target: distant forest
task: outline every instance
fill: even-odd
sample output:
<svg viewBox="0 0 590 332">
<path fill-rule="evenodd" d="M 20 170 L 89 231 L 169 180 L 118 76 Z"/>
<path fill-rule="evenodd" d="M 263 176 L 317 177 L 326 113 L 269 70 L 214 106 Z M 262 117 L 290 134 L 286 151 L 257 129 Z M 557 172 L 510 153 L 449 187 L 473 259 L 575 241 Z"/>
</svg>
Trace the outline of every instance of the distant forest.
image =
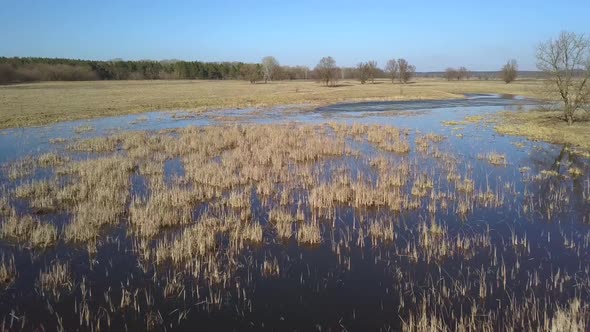
<svg viewBox="0 0 590 332">
<path fill-rule="evenodd" d="M 106 61 L 100 61 L 54 58 L 18 58 L 0 57 L 0 84 L 43 81 L 74 81 L 97 80 L 129 80 L 184 79 L 196 79 L 213 80 L 236 79 L 257 80 L 261 78 L 262 65 L 242 62 L 209 62 L 170 60 L 158 61 L 145 60 L 135 61 L 114 60 Z M 315 71 L 303 66 L 279 66 L 273 71 L 272 80 L 316 79 Z M 355 68 L 340 68 L 340 79 L 357 79 L 357 73 Z M 472 72 L 471 78 L 488 79 L 498 78 L 499 72 Z M 443 72 L 433 72 L 423 73 L 417 72 L 416 77 L 443 77 Z M 386 78 L 387 74 L 379 68 L 376 77 Z M 527 76 L 531 77 L 535 76 L 535 72 L 530 72 Z"/>
<path fill-rule="evenodd" d="M 241 79 L 241 67 L 246 64 L 239 62 L 226 62 L 172 61 L 124 61 L 120 60 L 104 61 L 75 60 L 71 59 L 36 58 L 12 58 L 0 57 L 0 83 L 44 81 L 69 81 L 94 80 L 169 79 Z"/>
</svg>

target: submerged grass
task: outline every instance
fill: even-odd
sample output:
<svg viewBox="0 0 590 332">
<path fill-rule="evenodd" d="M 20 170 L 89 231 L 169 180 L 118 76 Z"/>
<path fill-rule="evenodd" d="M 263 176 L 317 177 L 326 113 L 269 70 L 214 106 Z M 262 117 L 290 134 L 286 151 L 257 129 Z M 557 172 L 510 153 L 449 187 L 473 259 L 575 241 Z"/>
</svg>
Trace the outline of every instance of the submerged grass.
<svg viewBox="0 0 590 332">
<path fill-rule="evenodd" d="M 89 263 L 81 267 L 53 257 L 38 273 L 35 283 L 49 310 L 62 316 L 71 312 L 58 304 L 64 296 L 73 299 L 75 319 L 70 329 L 106 326 L 122 318 L 140 321 L 148 331 L 156 326 L 178 327 L 196 311 L 237 310 L 243 317 L 267 305 L 258 303 L 255 292 L 263 287 L 259 278 L 285 278 L 285 287 L 310 287 L 311 293 L 323 297 L 323 286 L 373 264 L 384 276 L 378 287 L 385 298 L 381 311 L 398 310 L 397 328 L 410 331 L 491 330 L 566 330 L 587 328 L 588 303 L 584 292 L 590 288 L 590 271 L 582 263 L 590 245 L 590 236 L 566 231 L 553 231 L 538 236 L 539 243 L 563 247 L 575 263 L 574 276 L 559 259 L 551 269 L 536 269 L 533 253 L 544 245 L 532 245 L 532 234 L 520 231 L 521 223 L 479 221 L 475 218 L 519 215 L 524 219 L 560 227 L 560 215 L 571 211 L 580 192 L 584 203 L 590 199 L 590 183 L 581 165 L 568 165 L 570 177 L 538 167 L 514 169 L 518 184 L 498 178 L 478 179 L 465 156 L 445 150 L 446 136 L 415 133 L 388 126 L 331 123 L 326 125 L 236 125 L 182 128 L 171 132 L 136 132 L 73 142 L 66 152 L 75 155 L 77 150 L 88 151 L 88 160 L 47 158 L 55 171 L 48 180 L 21 180 L 14 190 L 2 193 L 0 234 L 8 243 L 19 242 L 18 251 L 34 248 L 36 253 L 56 244 L 69 249 L 72 243 L 87 245 L 88 255 L 76 245 L 73 253 L 81 251 Z M 55 208 L 42 217 L 16 213 L 12 206 L 23 201 L 31 207 L 45 202 Z M 492 164 L 512 167 L 503 151 L 482 152 L 480 158 Z M 18 272 L 13 259 L 0 262 L 0 276 L 10 285 Z M 61 232 L 46 220 L 59 213 L 64 222 Z M 323 257 L 320 262 L 303 258 L 312 251 Z M 99 261 L 106 246 L 109 262 Z M 570 191 L 572 181 L 577 181 L 579 191 Z M 119 255 L 126 259 L 123 267 L 117 266 Z M 177 169 L 171 176 L 171 160 Z M 165 316 L 156 313 L 166 306 Z"/>
<path fill-rule="evenodd" d="M 32 248 L 46 248 L 56 243 L 58 236 L 56 227 L 48 223 L 44 223 L 37 219 L 27 215 L 22 217 L 12 214 L 6 221 L 0 225 L 0 234 L 2 238 L 16 241 Z"/>
<path fill-rule="evenodd" d="M 0 263 L 0 289 L 3 290 L 11 286 L 15 281 L 17 277 L 17 272 L 14 257 L 7 258 L 3 252 L 2 257 Z"/>
</svg>

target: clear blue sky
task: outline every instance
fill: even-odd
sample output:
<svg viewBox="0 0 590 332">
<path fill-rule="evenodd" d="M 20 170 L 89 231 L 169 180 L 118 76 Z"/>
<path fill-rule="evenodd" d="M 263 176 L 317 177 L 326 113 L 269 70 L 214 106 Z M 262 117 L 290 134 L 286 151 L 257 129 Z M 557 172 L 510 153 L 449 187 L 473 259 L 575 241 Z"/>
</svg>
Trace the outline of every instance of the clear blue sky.
<svg viewBox="0 0 590 332">
<path fill-rule="evenodd" d="M 404 57 L 417 66 L 417 71 L 438 71 L 447 67 L 464 65 L 472 70 L 496 70 L 509 58 L 516 58 L 524 70 L 535 69 L 534 49 L 539 42 L 555 36 L 562 30 L 590 34 L 590 0 L 578 1 L 477 1 L 321 1 L 296 0 L 282 1 L 230 1 L 222 0 L 178 1 L 0 0 L 0 56 L 31 56 L 94 59 L 169 59 L 258 62 L 263 56 L 274 55 L 284 65 L 307 65 L 313 67 L 322 56 L 332 55 L 340 66 L 353 66 L 360 61 L 375 60 L 382 66 L 391 57 Z"/>
</svg>

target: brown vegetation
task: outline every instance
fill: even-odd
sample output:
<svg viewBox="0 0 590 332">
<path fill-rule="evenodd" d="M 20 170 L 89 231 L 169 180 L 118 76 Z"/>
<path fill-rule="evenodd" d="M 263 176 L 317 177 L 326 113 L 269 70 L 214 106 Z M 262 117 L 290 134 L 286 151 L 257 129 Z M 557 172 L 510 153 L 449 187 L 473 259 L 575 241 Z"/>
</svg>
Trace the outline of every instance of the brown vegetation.
<svg viewBox="0 0 590 332">
<path fill-rule="evenodd" d="M 569 296 L 570 304 L 562 306 L 533 297 L 538 290 L 553 294 L 572 282 L 572 276 L 549 271 L 550 276 L 523 272 L 519 262 L 527 261 L 533 248 L 526 234 L 515 230 L 505 237 L 494 227 L 470 219 L 476 212 L 495 211 L 508 206 L 536 221 L 541 216 L 554 222 L 553 216 L 570 208 L 563 186 L 551 186 L 541 192 L 533 189 L 548 178 L 542 171 L 521 169 L 525 191 L 516 193 L 515 185 L 496 178 L 478 182 L 463 157 L 444 148 L 450 139 L 434 133 L 417 133 L 385 125 L 345 124 L 334 122 L 323 125 L 235 125 L 186 128 L 163 132 L 129 132 L 90 140 L 78 139 L 64 152 L 90 151 L 88 159 L 78 160 L 67 156 L 44 155 L 31 161 L 32 168 L 50 164 L 55 171 L 51 179 L 27 179 L 2 196 L 2 237 L 40 252 L 52 245 L 85 244 L 91 255 L 100 250 L 112 233 L 124 231 L 132 246 L 121 251 L 136 258 L 147 286 L 136 290 L 131 281 L 93 296 L 91 282 L 75 274 L 71 264 L 57 260 L 40 271 L 35 285 L 49 304 L 66 296 L 75 298 L 81 326 L 97 325 L 107 314 L 117 318 L 131 313 L 153 325 L 164 324 L 151 318 L 155 299 L 165 301 L 187 298 L 194 310 L 223 310 L 228 306 L 244 310 L 252 305 L 251 292 L 256 286 L 255 276 L 266 278 L 295 278 L 304 286 L 315 277 L 305 273 L 288 276 L 296 259 L 275 254 L 286 247 L 299 246 L 301 250 L 325 250 L 345 274 L 355 268 L 352 250 L 372 258 L 393 282 L 388 294 L 399 294 L 399 311 L 404 330 L 440 329 L 543 329 L 587 326 L 588 307 L 575 296 Z M 36 216 L 15 213 L 11 206 L 15 199 L 24 200 L 28 209 L 48 200 L 48 214 L 65 214 L 63 231 Z M 489 299 L 518 296 L 511 286 L 525 284 L 525 295 L 491 309 L 484 304 Z M 454 302 L 478 305 L 452 318 L 437 309 Z M 509 166 L 505 153 L 498 151 L 481 152 L 480 158 L 492 164 Z M 13 261 L 1 261 L 0 274 L 9 283 L 17 277 Z M 564 239 L 568 247 L 587 250 L 589 241 Z M 415 275 L 415 269 L 400 266 L 434 266 L 424 278 Z M 458 259 L 468 268 L 446 270 L 439 267 Z M 575 282 L 589 284 L 587 271 L 579 271 Z M 454 229 L 443 219 L 456 217 L 464 223 Z M 512 195 L 523 195 L 523 206 L 512 206 Z M 171 160 L 181 169 L 172 176 L 167 172 Z M 490 262 L 484 269 L 477 266 L 476 256 Z M 583 180 L 585 175 L 571 167 L 570 173 Z M 585 198 L 590 197 L 589 183 L 581 191 Z M 186 279 L 198 286 L 189 294 Z"/>
</svg>

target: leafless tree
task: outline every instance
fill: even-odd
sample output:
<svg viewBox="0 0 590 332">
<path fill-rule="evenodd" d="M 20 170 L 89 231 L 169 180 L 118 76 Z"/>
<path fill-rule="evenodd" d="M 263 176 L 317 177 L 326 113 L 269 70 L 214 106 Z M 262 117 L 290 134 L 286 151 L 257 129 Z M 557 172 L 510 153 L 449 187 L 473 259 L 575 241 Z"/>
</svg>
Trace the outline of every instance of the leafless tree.
<svg viewBox="0 0 590 332">
<path fill-rule="evenodd" d="M 453 79 L 460 80 L 469 78 L 470 74 L 469 70 L 466 67 L 462 66 L 458 69 L 452 68 L 453 67 L 448 67 L 443 75 L 448 81 L 453 80 Z"/>
<path fill-rule="evenodd" d="M 277 70 L 278 67 L 280 66 L 278 61 L 272 56 L 267 56 L 262 59 L 262 70 L 265 83 L 267 83 L 268 80 L 272 80 L 274 75 Z"/>
<path fill-rule="evenodd" d="M 403 83 L 408 83 L 414 75 L 415 73 L 415 66 L 409 64 L 405 59 L 401 58 L 399 59 L 398 60 L 398 66 L 400 82 Z"/>
<path fill-rule="evenodd" d="M 305 66 L 293 66 L 295 67 L 287 66 L 281 66 L 279 71 L 281 75 L 279 78 L 292 80 L 307 79 L 307 75 L 309 71 L 309 68 Z"/>
<path fill-rule="evenodd" d="M 241 75 L 243 79 L 247 80 L 251 83 L 254 83 L 262 77 L 262 75 L 260 65 L 256 64 L 243 64 L 240 69 L 240 75 Z"/>
<path fill-rule="evenodd" d="M 537 50 L 537 67 L 545 74 L 549 89 L 548 92 L 562 102 L 565 119 L 570 126 L 574 121 L 574 115 L 579 110 L 589 110 L 590 98 L 590 52 L 590 40 L 585 35 L 563 31 L 556 40 L 552 39 L 540 44 Z"/>
<path fill-rule="evenodd" d="M 508 84 L 515 80 L 517 78 L 518 74 L 518 65 L 516 60 L 512 59 L 511 59 L 502 67 L 501 72 L 501 78 Z"/>
<path fill-rule="evenodd" d="M 457 80 L 466 79 L 467 79 L 470 77 L 470 73 L 468 69 L 466 67 L 462 66 L 458 69 L 457 78 Z"/>
<path fill-rule="evenodd" d="M 369 61 L 366 63 L 367 67 L 368 79 L 370 79 L 373 84 L 375 80 L 376 75 L 377 76 L 379 69 L 376 61 Z"/>
<path fill-rule="evenodd" d="M 369 67 L 368 63 L 362 62 L 360 62 L 357 66 L 356 70 L 359 81 L 360 79 L 361 84 L 365 84 L 369 76 Z"/>
<path fill-rule="evenodd" d="M 457 78 L 458 74 L 458 72 L 455 68 L 449 67 L 445 69 L 444 77 L 449 81 L 450 81 Z"/>
<path fill-rule="evenodd" d="M 398 64 L 396 60 L 394 59 L 389 59 L 387 63 L 385 69 L 391 79 L 392 83 L 393 84 L 398 75 Z"/>
<path fill-rule="evenodd" d="M 339 74 L 339 70 L 334 59 L 330 56 L 326 57 L 323 57 L 316 66 L 315 69 L 317 75 L 320 81 L 324 83 L 326 86 L 330 85 L 334 86 Z"/>
</svg>

